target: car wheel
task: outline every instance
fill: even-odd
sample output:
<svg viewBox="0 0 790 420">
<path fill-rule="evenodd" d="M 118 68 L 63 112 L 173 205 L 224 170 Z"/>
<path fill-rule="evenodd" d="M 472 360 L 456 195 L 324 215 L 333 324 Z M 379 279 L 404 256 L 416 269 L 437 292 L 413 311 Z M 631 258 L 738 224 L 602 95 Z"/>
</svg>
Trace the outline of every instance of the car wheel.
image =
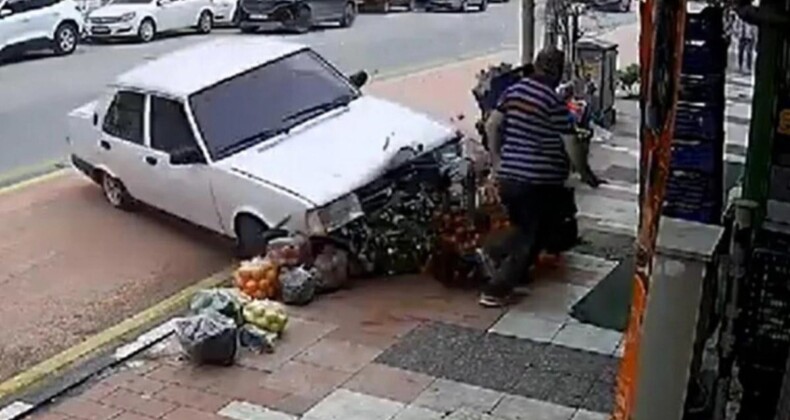
<svg viewBox="0 0 790 420">
<path fill-rule="evenodd" d="M 57 55 L 68 55 L 73 53 L 76 49 L 79 42 L 79 36 L 77 28 L 73 23 L 63 23 L 56 30 L 54 38 L 54 50 Z"/>
<path fill-rule="evenodd" d="M 156 26 L 152 19 L 146 18 L 141 23 L 138 29 L 138 37 L 141 42 L 146 43 L 151 42 L 154 38 L 156 34 Z"/>
<path fill-rule="evenodd" d="M 291 18 L 291 20 L 286 23 L 286 27 L 293 32 L 300 34 L 308 33 L 313 26 L 312 11 L 309 6 L 302 4 L 297 6 Z"/>
<path fill-rule="evenodd" d="M 479 6 L 479 11 L 482 12 L 486 11 L 488 6 L 488 0 L 481 0 L 481 2 Z"/>
<path fill-rule="evenodd" d="M 207 11 L 203 11 L 200 16 L 198 22 L 197 28 L 199 33 L 204 34 L 208 34 L 212 31 L 213 25 L 213 17 L 211 13 Z"/>
<path fill-rule="evenodd" d="M 238 257 L 245 259 L 261 255 L 265 252 L 267 243 L 266 232 L 269 230 L 265 223 L 253 216 L 249 215 L 239 215 L 235 223 L 236 237 L 236 252 Z"/>
<path fill-rule="evenodd" d="M 120 180 L 106 173 L 102 173 L 100 177 L 100 182 L 102 190 L 106 199 L 113 207 L 125 210 L 129 210 L 133 209 L 135 202 L 134 198 L 129 194 L 126 188 Z"/>
<path fill-rule="evenodd" d="M 347 28 L 352 26 L 356 18 L 357 14 L 357 9 L 354 2 L 348 2 L 345 7 L 343 16 L 340 23 L 342 27 Z"/>
<path fill-rule="evenodd" d="M 471 11 L 471 8 L 468 0 L 463 0 L 458 11 L 466 13 Z"/>
<path fill-rule="evenodd" d="M 409 1 L 407 4 L 407 11 L 409 11 L 411 12 L 416 10 L 417 8 L 417 4 L 416 0 L 409 0 Z"/>
</svg>

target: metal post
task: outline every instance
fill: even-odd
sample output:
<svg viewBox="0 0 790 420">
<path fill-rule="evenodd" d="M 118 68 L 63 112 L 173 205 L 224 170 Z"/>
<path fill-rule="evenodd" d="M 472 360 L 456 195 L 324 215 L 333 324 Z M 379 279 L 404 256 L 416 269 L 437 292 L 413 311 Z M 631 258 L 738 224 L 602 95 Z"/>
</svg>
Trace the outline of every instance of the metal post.
<svg viewBox="0 0 790 420">
<path fill-rule="evenodd" d="M 534 0 L 520 0 L 520 17 L 519 22 L 520 36 L 519 40 L 520 60 L 522 64 L 527 64 L 532 62 L 534 55 L 534 49 L 535 43 L 534 39 L 535 31 L 535 26 L 534 11 L 535 7 Z"/>
</svg>

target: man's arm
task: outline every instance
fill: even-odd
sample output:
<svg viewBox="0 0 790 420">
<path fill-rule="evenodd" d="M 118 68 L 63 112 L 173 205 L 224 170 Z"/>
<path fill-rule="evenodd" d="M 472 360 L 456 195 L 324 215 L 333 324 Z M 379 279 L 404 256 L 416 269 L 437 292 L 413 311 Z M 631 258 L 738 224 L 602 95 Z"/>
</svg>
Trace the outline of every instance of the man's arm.
<svg viewBox="0 0 790 420">
<path fill-rule="evenodd" d="M 489 116 L 485 123 L 485 131 L 489 146 L 489 153 L 491 154 L 493 170 L 498 170 L 500 164 L 502 140 L 501 137 L 501 129 L 504 118 L 504 114 L 498 110 L 494 110 Z"/>
</svg>

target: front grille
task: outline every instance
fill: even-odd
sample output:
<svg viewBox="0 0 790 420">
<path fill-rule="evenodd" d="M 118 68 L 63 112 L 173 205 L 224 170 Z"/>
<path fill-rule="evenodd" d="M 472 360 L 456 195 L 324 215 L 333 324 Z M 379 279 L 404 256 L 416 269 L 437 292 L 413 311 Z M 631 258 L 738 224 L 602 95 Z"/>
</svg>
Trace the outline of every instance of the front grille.
<svg viewBox="0 0 790 420">
<path fill-rule="evenodd" d="M 277 3 L 271 0 L 242 0 L 241 5 L 245 12 L 249 14 L 262 14 L 260 15 L 270 14 L 276 9 Z"/>
<path fill-rule="evenodd" d="M 119 17 L 92 17 L 91 19 L 90 17 L 90 22 L 96 24 L 108 24 L 117 23 L 123 20 Z"/>
</svg>

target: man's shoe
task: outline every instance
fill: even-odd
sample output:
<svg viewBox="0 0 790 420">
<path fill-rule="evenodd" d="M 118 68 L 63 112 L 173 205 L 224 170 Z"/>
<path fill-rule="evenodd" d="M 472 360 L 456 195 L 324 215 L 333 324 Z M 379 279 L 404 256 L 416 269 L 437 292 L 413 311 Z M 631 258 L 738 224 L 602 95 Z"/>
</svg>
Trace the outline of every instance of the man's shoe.
<svg viewBox="0 0 790 420">
<path fill-rule="evenodd" d="M 508 305 L 509 299 L 505 297 L 498 297 L 484 293 L 481 293 L 479 300 L 479 304 L 484 307 L 489 308 L 500 308 Z"/>
</svg>

